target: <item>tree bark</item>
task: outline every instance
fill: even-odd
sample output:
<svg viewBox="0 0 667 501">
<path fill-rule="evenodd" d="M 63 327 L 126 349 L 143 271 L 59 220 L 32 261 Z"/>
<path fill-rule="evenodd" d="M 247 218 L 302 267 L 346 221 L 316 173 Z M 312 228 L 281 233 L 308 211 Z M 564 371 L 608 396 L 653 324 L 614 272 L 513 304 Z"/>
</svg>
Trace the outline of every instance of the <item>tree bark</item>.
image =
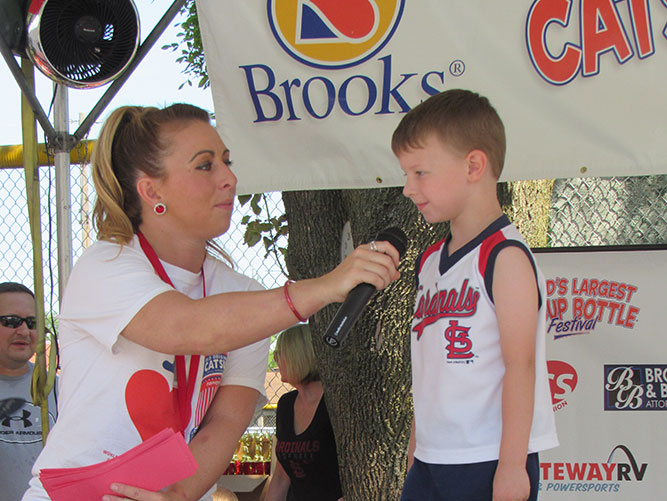
<svg viewBox="0 0 667 501">
<path fill-rule="evenodd" d="M 402 195 L 400 188 L 387 189 L 284 192 L 283 199 L 289 226 L 289 241 L 286 260 L 290 278 L 298 279 L 317 276 L 332 270 L 341 260 L 342 227 L 349 221 L 355 246 L 370 241 L 382 230 L 390 226 L 399 226 L 408 236 L 409 246 L 400 264 L 401 278 L 384 290 L 375 294 L 341 347 L 331 348 L 323 342 L 322 335 L 340 305 L 331 305 L 311 317 L 310 324 L 315 352 L 319 362 L 327 405 L 336 437 L 341 478 L 345 501 L 363 501 L 399 499 L 406 471 L 407 451 L 412 413 L 409 328 L 414 306 L 414 260 L 426 247 L 444 237 L 447 225 L 427 225 L 410 200 Z"/>
</svg>

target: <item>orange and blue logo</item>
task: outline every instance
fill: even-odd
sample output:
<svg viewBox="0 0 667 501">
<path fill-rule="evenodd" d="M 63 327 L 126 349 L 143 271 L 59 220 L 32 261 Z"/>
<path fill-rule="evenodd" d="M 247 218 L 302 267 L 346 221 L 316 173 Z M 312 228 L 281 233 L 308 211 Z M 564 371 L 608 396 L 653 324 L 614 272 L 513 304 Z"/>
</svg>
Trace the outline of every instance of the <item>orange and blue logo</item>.
<svg viewBox="0 0 667 501">
<path fill-rule="evenodd" d="M 382 49 L 392 37 L 400 21 L 406 0 L 267 0 L 268 18 L 273 34 L 280 45 L 290 56 L 304 64 L 317 68 L 332 69 L 346 68 L 357 65 L 369 59 Z"/>
</svg>

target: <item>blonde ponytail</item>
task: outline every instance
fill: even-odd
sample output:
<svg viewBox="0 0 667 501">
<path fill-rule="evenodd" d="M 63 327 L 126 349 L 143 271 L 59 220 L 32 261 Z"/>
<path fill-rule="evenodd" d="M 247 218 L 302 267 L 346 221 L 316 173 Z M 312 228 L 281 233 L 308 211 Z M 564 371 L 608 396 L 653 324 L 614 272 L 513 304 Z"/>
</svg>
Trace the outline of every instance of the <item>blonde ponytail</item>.
<svg viewBox="0 0 667 501">
<path fill-rule="evenodd" d="M 112 241 L 123 244 L 130 241 L 134 233 L 131 221 L 123 210 L 124 198 L 123 190 L 114 172 L 112 164 L 112 145 L 117 128 L 130 108 L 124 107 L 116 110 L 111 114 L 104 124 L 92 154 L 92 176 L 97 195 L 93 213 L 93 223 L 97 231 L 98 239 Z"/>
</svg>

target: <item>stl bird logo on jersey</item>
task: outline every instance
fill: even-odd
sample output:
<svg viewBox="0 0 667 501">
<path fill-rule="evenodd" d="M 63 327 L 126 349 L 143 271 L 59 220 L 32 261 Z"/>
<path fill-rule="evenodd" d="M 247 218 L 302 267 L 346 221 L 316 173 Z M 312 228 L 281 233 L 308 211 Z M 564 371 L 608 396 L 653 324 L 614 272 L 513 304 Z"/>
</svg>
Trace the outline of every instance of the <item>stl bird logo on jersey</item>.
<svg viewBox="0 0 667 501">
<path fill-rule="evenodd" d="M 326 69 L 346 68 L 362 63 L 380 51 L 390 39 L 398 26 L 406 0 L 268 0 L 267 7 L 269 22 L 274 36 L 283 49 L 293 58 L 309 66 Z"/>
</svg>

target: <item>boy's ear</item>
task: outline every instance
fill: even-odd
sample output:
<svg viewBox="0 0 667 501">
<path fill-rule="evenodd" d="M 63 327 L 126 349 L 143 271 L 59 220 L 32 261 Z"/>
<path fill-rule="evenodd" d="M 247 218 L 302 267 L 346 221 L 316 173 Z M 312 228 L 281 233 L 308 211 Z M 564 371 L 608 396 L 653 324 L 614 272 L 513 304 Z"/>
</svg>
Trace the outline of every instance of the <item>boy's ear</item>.
<svg viewBox="0 0 667 501">
<path fill-rule="evenodd" d="M 137 193 L 142 200 L 151 207 L 162 200 L 157 190 L 157 180 L 151 178 L 141 173 L 136 185 Z"/>
<path fill-rule="evenodd" d="M 488 157 L 483 151 L 476 149 L 469 151 L 466 157 L 467 165 L 467 171 L 468 179 L 472 182 L 476 182 L 482 177 L 486 170 L 488 165 Z"/>
</svg>

